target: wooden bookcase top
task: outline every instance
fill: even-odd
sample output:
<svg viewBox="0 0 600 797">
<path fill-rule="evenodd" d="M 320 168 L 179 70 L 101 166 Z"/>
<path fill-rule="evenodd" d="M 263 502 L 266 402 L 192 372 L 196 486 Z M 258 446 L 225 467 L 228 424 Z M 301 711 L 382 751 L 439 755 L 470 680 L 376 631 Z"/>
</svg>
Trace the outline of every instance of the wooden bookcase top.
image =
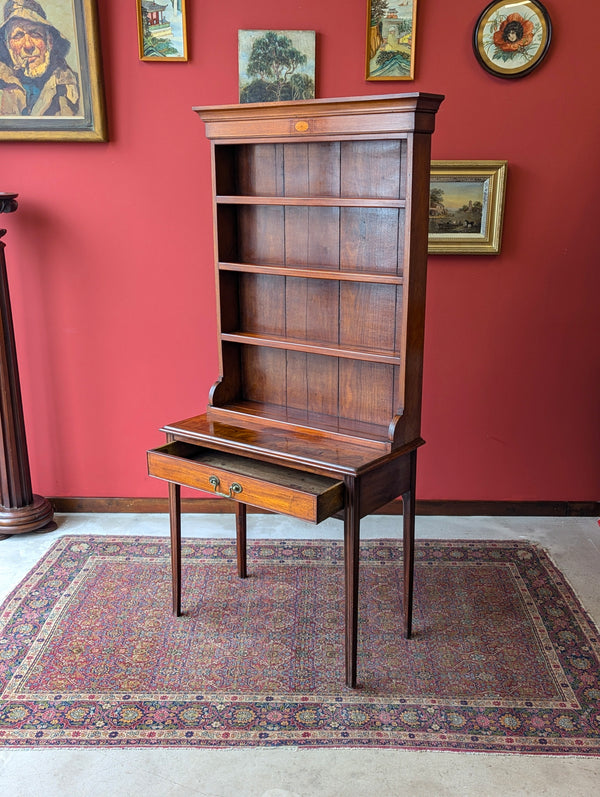
<svg viewBox="0 0 600 797">
<path fill-rule="evenodd" d="M 241 137 L 248 139 L 266 139 L 274 137 L 307 136 L 327 137 L 346 133 L 350 135 L 396 133 L 406 131 L 431 133 L 434 128 L 434 117 L 443 99 L 443 95 L 416 92 L 404 94 L 308 100 L 283 102 L 212 106 L 197 106 L 193 109 L 205 123 L 207 139 L 222 139 Z"/>
<path fill-rule="evenodd" d="M 277 435 L 311 433 L 351 446 L 366 447 L 365 458 L 419 444 L 430 159 L 430 138 L 442 95 L 413 93 L 408 94 L 195 108 L 211 141 L 220 376 L 210 392 L 206 422 L 230 428 L 277 428 Z"/>
</svg>

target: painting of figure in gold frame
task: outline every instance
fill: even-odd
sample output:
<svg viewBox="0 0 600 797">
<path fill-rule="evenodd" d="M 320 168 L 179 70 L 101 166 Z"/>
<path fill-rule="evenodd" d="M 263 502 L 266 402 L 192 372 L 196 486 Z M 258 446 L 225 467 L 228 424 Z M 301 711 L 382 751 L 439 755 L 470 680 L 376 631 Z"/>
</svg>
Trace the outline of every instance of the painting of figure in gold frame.
<svg viewBox="0 0 600 797">
<path fill-rule="evenodd" d="M 3 0 L 0 4 L 0 140 L 49 140 L 104 141 L 107 137 L 95 0 Z"/>
</svg>

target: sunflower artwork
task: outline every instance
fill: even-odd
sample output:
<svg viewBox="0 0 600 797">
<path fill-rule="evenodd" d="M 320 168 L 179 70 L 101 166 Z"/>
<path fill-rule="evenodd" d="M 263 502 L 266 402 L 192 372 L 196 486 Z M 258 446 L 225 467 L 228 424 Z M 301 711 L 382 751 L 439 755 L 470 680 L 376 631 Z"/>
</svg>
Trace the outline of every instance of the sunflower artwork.
<svg viewBox="0 0 600 797">
<path fill-rule="evenodd" d="M 522 2 L 492 2 L 481 15 L 474 30 L 473 44 L 476 57 L 486 70 L 500 77 L 520 77 L 526 75 L 536 67 L 546 54 L 551 39 L 551 21 L 545 8 L 536 0 L 526 0 Z"/>
</svg>

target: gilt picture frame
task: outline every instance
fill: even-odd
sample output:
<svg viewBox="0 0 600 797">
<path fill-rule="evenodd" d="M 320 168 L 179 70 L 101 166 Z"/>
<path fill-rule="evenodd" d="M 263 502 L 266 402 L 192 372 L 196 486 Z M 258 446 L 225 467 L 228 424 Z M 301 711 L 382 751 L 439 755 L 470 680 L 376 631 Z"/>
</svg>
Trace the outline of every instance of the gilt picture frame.
<svg viewBox="0 0 600 797">
<path fill-rule="evenodd" d="M 103 142 L 108 138 L 103 86 L 96 0 L 0 0 L 0 140 Z"/>
<path fill-rule="evenodd" d="M 507 161 L 447 161 L 435 160 L 431 162 L 428 250 L 430 254 L 500 254 L 504 211 L 507 167 Z"/>
<path fill-rule="evenodd" d="M 367 15 L 366 26 L 367 30 L 366 53 L 366 79 L 372 81 L 401 80 L 413 80 L 415 69 L 415 45 L 417 0 L 367 0 Z"/>
<path fill-rule="evenodd" d="M 488 5 L 481 14 L 475 26 L 473 36 L 473 47 L 476 58 L 482 67 L 491 74 L 503 78 L 517 78 L 526 76 L 538 66 L 547 54 L 552 35 L 552 25 L 548 12 L 539 0 L 523 0 L 519 2 L 505 2 L 496 0 Z"/>
<path fill-rule="evenodd" d="M 183 62 L 188 61 L 186 0 L 136 0 L 137 11 L 138 41 L 139 57 L 141 61 L 168 62 Z"/>
</svg>

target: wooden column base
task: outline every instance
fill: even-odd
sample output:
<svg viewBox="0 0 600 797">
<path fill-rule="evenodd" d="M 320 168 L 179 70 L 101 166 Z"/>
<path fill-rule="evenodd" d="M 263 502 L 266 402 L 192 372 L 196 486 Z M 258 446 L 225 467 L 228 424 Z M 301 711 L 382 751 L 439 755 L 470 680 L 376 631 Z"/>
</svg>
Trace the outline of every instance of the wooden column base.
<svg viewBox="0 0 600 797">
<path fill-rule="evenodd" d="M 17 534 L 36 531 L 47 532 L 55 530 L 58 526 L 53 521 L 54 510 L 48 499 L 34 494 L 32 503 L 24 507 L 10 508 L 0 506 L 0 538 Z"/>
<path fill-rule="evenodd" d="M 54 510 L 48 499 L 33 494 L 30 474 L 16 348 L 4 249 L 6 244 L 0 240 L 0 461 L 0 538 L 28 532 L 53 530 L 58 527 L 53 522 Z M 12 213 L 18 208 L 17 194 L 0 193 L 0 213 Z M 0 239 L 4 236 L 7 230 L 0 230 Z"/>
</svg>

